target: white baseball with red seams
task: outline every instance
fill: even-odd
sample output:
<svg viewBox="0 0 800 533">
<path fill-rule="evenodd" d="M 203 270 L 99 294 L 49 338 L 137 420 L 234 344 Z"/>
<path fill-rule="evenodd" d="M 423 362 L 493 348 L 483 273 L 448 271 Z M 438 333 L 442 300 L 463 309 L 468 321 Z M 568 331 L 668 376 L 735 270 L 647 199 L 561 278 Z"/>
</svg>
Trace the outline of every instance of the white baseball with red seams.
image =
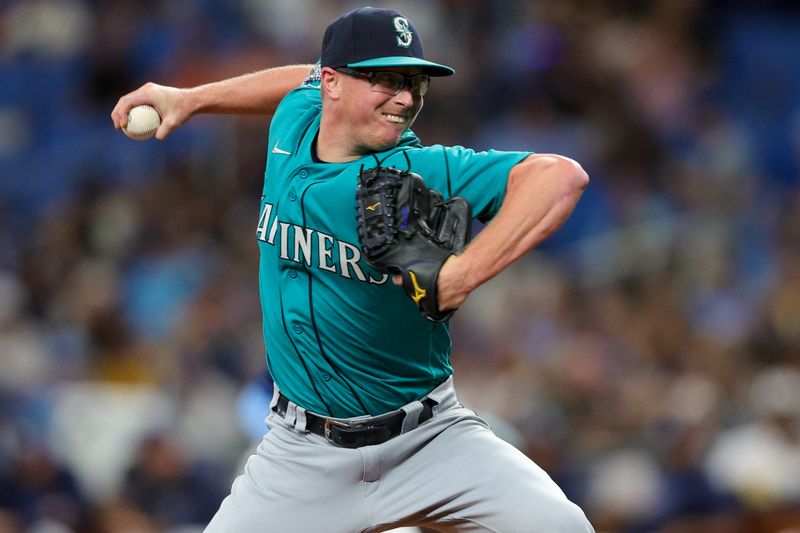
<svg viewBox="0 0 800 533">
<path fill-rule="evenodd" d="M 151 138 L 155 133 L 161 123 L 161 118 L 157 110 L 152 106 L 144 104 L 134 107 L 128 112 L 127 125 L 122 130 L 129 138 L 141 141 Z"/>
</svg>

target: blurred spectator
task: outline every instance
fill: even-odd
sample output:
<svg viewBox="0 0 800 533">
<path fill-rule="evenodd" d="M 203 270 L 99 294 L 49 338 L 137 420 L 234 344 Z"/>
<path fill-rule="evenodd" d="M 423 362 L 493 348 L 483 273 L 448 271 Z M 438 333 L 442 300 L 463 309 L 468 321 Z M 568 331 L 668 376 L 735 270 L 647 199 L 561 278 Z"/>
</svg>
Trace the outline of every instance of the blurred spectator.
<svg viewBox="0 0 800 533">
<path fill-rule="evenodd" d="M 218 472 L 206 465 L 190 461 L 180 448 L 163 435 L 153 435 L 143 440 L 137 456 L 127 475 L 122 491 L 122 497 L 138 507 L 163 528 L 185 525 L 204 525 L 209 521 L 229 489 L 226 476 L 220 476 Z"/>
<path fill-rule="evenodd" d="M 755 418 L 721 433 L 709 452 L 707 464 L 712 480 L 719 486 L 737 495 L 745 506 L 755 509 L 766 509 L 800 503 L 800 371 L 792 367 L 776 366 L 763 369 L 753 380 L 748 393 L 748 406 Z"/>
<path fill-rule="evenodd" d="M 92 14 L 85 3 L 80 0 L 28 0 L 23 2 L 13 2 L 3 20 L 5 48 L 4 53 L 10 56 L 34 57 L 54 61 L 70 60 L 85 50 L 91 36 Z"/>
<path fill-rule="evenodd" d="M 61 385 L 48 398 L 51 403 L 50 426 L 47 434 L 51 447 L 65 465 L 73 472 L 82 490 L 91 501 L 101 503 L 113 501 L 118 493 L 123 479 L 139 448 L 139 443 L 145 436 L 169 426 L 175 418 L 176 409 L 165 393 L 145 385 L 128 385 L 88 381 Z"/>
<path fill-rule="evenodd" d="M 72 474 L 64 466 L 59 464 L 44 448 L 32 442 L 26 442 L 20 447 L 16 458 L 5 473 L 0 469 L 0 524 L 2 524 L 2 511 L 10 513 L 26 527 L 32 528 L 35 524 L 49 521 L 60 525 L 68 530 L 76 527 L 82 517 L 86 502 Z M 13 525 L 14 519 L 8 520 Z"/>
</svg>

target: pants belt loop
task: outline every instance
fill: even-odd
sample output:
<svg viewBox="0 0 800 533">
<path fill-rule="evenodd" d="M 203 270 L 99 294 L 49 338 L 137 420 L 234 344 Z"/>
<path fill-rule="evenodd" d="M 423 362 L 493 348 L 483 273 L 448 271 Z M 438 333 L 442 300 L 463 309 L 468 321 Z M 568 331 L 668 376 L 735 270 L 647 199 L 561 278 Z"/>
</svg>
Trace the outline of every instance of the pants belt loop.
<svg viewBox="0 0 800 533">
<path fill-rule="evenodd" d="M 307 432 L 306 425 L 306 410 L 300 406 L 296 406 L 296 419 L 294 425 L 295 430 L 302 432 Z"/>
<path fill-rule="evenodd" d="M 437 405 L 433 406 L 433 413 L 436 414 L 458 403 L 453 383 L 453 376 L 451 375 L 441 384 L 428 394 L 428 398 L 429 398 L 435 401 Z"/>
<path fill-rule="evenodd" d="M 403 420 L 401 428 L 401 433 L 405 433 L 414 429 L 418 426 L 419 416 L 423 409 L 423 405 L 420 401 L 416 401 L 402 407 L 402 409 L 406 414 Z"/>
<path fill-rule="evenodd" d="M 290 401 L 287 407 L 286 414 L 283 419 L 290 425 L 294 425 L 296 421 L 297 409 L 297 405 Z"/>
<path fill-rule="evenodd" d="M 270 403 L 269 409 L 270 411 L 274 410 L 274 409 L 277 404 L 279 399 L 280 391 L 277 385 L 278 384 L 273 383 L 273 394 Z"/>
</svg>

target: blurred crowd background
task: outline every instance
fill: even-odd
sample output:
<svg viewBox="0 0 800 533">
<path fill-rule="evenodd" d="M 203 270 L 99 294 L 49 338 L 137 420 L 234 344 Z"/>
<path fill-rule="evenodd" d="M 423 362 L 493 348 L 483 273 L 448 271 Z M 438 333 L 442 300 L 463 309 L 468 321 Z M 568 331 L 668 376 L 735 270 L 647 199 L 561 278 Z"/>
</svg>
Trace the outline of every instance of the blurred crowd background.
<svg viewBox="0 0 800 533">
<path fill-rule="evenodd" d="M 457 76 L 435 80 L 415 129 L 423 142 L 561 153 L 580 161 L 593 180 L 572 217 L 558 234 L 473 295 L 453 321 L 456 380 L 462 401 L 489 419 L 496 431 L 539 463 L 586 512 L 600 533 L 800 532 L 800 4 L 791 1 L 635 0 L 374 0 L 409 15 L 421 29 L 429 58 L 455 66 Z M 195 117 L 164 142 L 133 142 L 114 130 L 109 115 L 118 98 L 148 81 L 185 87 L 282 64 L 315 62 L 325 25 L 357 3 L 327 0 L 0 0 L 0 531 L 115 533 L 200 531 L 229 490 L 231 480 L 262 435 L 272 385 L 265 373 L 257 283 L 256 221 L 265 158 L 268 117 Z"/>
</svg>

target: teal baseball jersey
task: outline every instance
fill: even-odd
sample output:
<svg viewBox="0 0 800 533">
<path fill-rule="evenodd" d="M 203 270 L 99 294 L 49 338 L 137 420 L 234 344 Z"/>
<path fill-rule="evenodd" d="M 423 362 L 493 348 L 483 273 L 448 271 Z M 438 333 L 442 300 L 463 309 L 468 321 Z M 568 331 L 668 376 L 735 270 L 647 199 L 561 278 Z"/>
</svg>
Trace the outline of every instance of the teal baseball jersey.
<svg viewBox="0 0 800 533">
<path fill-rule="evenodd" d="M 452 374 L 450 355 L 452 347 L 448 323 L 436 324 L 421 316 L 416 306 L 388 276 L 371 268 L 362 257 L 356 228 L 355 195 L 359 170 L 380 165 L 411 171 L 422 176 L 428 186 L 437 190 L 446 198 L 457 195 L 468 199 L 475 217 L 487 222 L 498 210 L 503 199 L 509 170 L 530 153 L 493 151 L 479 152 L 461 147 L 424 146 L 409 129 L 397 147 L 345 163 L 320 163 L 313 154 L 322 111 L 318 78 L 313 75 L 284 98 L 272 119 L 257 235 L 260 254 L 259 283 L 267 363 L 270 374 L 286 397 L 311 412 L 334 417 L 378 415 L 423 397 Z"/>
</svg>

